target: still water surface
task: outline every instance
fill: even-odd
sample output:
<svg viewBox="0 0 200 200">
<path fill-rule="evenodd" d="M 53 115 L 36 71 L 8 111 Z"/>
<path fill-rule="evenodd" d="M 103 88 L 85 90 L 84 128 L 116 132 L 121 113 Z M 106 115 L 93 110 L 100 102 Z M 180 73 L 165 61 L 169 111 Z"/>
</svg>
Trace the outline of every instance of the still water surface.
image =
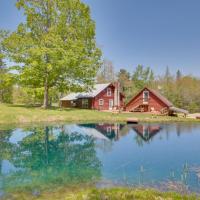
<svg viewBox="0 0 200 200">
<path fill-rule="evenodd" d="M 9 192 L 25 189 L 33 191 L 44 189 L 54 188 L 67 185 L 91 183 L 97 187 L 128 186 L 142 186 L 155 187 L 164 190 L 171 190 L 200 192 L 200 124 L 141 124 L 137 125 L 107 124 L 100 123 L 98 124 L 72 124 L 48 126 L 35 126 L 10 130 L 0 130 L 0 196 Z"/>
</svg>

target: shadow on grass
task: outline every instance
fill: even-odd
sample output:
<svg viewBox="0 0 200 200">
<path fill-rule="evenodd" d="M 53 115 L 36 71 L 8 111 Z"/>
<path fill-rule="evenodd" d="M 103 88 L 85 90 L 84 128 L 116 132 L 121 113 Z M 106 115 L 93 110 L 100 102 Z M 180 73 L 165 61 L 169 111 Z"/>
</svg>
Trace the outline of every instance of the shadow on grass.
<svg viewBox="0 0 200 200">
<path fill-rule="evenodd" d="M 16 108 L 23 108 L 32 109 L 37 108 L 45 110 L 50 110 L 65 111 L 72 111 L 77 109 L 74 108 L 61 108 L 57 106 L 50 106 L 46 109 L 42 108 L 42 105 L 33 105 L 19 104 L 8 104 L 5 106 Z"/>
<path fill-rule="evenodd" d="M 8 107 L 12 107 L 21 108 L 39 108 L 42 106 L 36 105 L 31 105 L 17 104 L 7 104 Z"/>
</svg>

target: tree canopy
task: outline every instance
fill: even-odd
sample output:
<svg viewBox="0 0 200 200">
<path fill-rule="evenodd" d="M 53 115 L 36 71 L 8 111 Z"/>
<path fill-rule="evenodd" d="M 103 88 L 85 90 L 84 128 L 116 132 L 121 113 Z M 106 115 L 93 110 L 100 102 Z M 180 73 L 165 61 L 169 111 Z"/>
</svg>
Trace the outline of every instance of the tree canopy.
<svg viewBox="0 0 200 200">
<path fill-rule="evenodd" d="M 155 77 L 153 70 L 149 67 L 145 67 L 139 64 L 131 75 L 126 69 L 120 69 L 117 76 L 121 86 L 121 91 L 125 93 L 126 101 L 127 103 L 135 94 L 146 86 L 150 88 L 154 89 L 158 91 L 172 102 L 176 106 L 190 111 L 191 112 L 200 112 L 200 79 L 191 75 L 183 75 L 181 71 L 178 69 L 175 75 L 171 74 L 169 67 L 166 67 L 165 74 Z"/>
<path fill-rule="evenodd" d="M 3 43 L 3 40 L 7 37 L 8 33 L 7 31 L 1 30 L 0 31 L 0 102 L 10 103 L 12 100 L 12 89 L 14 81 L 13 75 L 10 73 L 8 68 L 5 64 L 4 60 L 5 56 L 5 54 L 2 43 Z"/>
<path fill-rule="evenodd" d="M 21 83 L 30 88 L 43 88 L 44 96 L 44 107 L 46 108 L 49 102 L 48 99 L 50 89 L 56 87 L 59 91 L 88 89 L 94 82 L 94 78 L 100 65 L 101 51 L 96 47 L 95 34 L 95 24 L 90 15 L 90 8 L 79 0 L 25 0 L 18 0 L 16 7 L 23 10 L 26 17 L 26 21 L 18 26 L 17 30 L 12 33 L 5 39 L 3 44 L 9 58 L 17 64 L 16 68 L 19 73 L 19 79 Z"/>
<path fill-rule="evenodd" d="M 142 89 L 143 89 L 144 86 L 151 86 L 151 85 L 154 80 L 154 74 L 150 67 L 146 67 L 146 68 L 142 65 L 138 65 L 135 70 L 132 76 L 132 79 L 133 83 L 135 86 L 136 91 L 138 91 Z"/>
</svg>

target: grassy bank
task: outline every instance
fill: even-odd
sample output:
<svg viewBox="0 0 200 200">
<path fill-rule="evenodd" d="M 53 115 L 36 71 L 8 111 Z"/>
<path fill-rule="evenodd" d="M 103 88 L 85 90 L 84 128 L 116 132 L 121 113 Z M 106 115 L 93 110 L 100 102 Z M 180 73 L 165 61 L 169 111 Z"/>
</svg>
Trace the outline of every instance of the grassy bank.
<svg viewBox="0 0 200 200">
<path fill-rule="evenodd" d="M 116 188 L 114 189 L 92 189 L 68 191 L 68 190 L 61 189 L 57 191 L 51 192 L 46 192 L 41 194 L 39 193 L 35 193 L 34 195 L 29 193 L 16 193 L 8 196 L 2 199 L 5 200 L 11 199 L 16 200 L 49 200 L 199 200 L 200 198 L 195 195 L 183 195 L 173 192 L 160 192 L 155 190 L 145 189 L 134 189 L 120 188 Z"/>
<path fill-rule="evenodd" d="M 127 118 L 132 117 L 137 117 L 140 121 L 149 122 L 162 122 L 179 121 L 183 122 L 188 121 L 188 122 L 193 121 L 200 121 L 200 120 L 189 119 L 173 117 L 163 116 L 158 116 L 154 117 L 150 114 L 132 113 L 125 113 L 115 114 L 107 112 L 101 112 L 92 110 L 74 109 L 69 109 L 51 108 L 47 110 L 37 107 L 30 107 L 21 105 L 0 104 L 0 125 L 17 124 L 32 123 L 55 122 L 105 122 L 125 122 Z"/>
</svg>

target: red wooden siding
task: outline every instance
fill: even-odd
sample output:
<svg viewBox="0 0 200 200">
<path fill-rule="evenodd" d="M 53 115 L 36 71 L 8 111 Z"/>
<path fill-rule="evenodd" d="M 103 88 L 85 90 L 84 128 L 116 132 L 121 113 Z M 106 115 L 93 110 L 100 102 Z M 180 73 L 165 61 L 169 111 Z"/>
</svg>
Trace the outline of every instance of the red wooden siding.
<svg viewBox="0 0 200 200">
<path fill-rule="evenodd" d="M 113 108 L 114 106 L 114 98 L 115 86 L 111 84 L 108 87 L 101 91 L 98 95 L 93 98 L 87 98 L 88 100 L 88 109 L 105 110 L 109 110 L 109 101 L 112 100 L 113 102 Z M 74 100 L 74 101 L 76 105 L 74 107 L 72 101 L 66 101 L 68 100 L 61 101 L 61 106 L 64 107 L 72 107 L 81 108 L 85 108 L 87 107 L 83 107 L 82 100 L 83 99 L 76 99 L 78 100 Z M 124 97 L 121 93 L 120 96 L 120 105 L 122 109 L 124 106 Z M 110 88 L 111 94 L 108 96 L 107 92 L 108 88 Z M 103 105 L 99 105 L 99 100 L 102 99 L 103 101 Z"/>
<path fill-rule="evenodd" d="M 146 88 L 145 88 L 130 101 L 126 106 L 126 111 L 134 111 L 134 109 L 139 107 L 143 107 L 145 113 L 146 112 L 150 112 L 152 110 L 160 112 L 164 108 L 168 108 L 168 105 L 164 102 L 157 96 L 152 92 Z M 149 98 L 147 103 L 144 103 L 143 100 L 143 93 L 144 91 L 148 91 L 149 93 Z"/>
<path fill-rule="evenodd" d="M 115 91 L 114 85 L 113 87 L 112 85 L 108 87 L 101 92 L 94 98 L 94 102 L 93 106 L 95 106 L 92 108 L 99 110 L 109 110 L 109 100 L 113 100 L 113 106 L 114 104 L 114 89 Z M 110 88 L 111 90 L 111 96 L 107 96 L 107 89 Z M 100 104 L 99 106 L 99 100 L 102 99 L 104 103 L 103 103 L 102 107 Z"/>
<path fill-rule="evenodd" d="M 71 101 L 70 101 L 64 100 L 66 101 L 61 101 L 61 107 L 73 107 Z"/>
</svg>

